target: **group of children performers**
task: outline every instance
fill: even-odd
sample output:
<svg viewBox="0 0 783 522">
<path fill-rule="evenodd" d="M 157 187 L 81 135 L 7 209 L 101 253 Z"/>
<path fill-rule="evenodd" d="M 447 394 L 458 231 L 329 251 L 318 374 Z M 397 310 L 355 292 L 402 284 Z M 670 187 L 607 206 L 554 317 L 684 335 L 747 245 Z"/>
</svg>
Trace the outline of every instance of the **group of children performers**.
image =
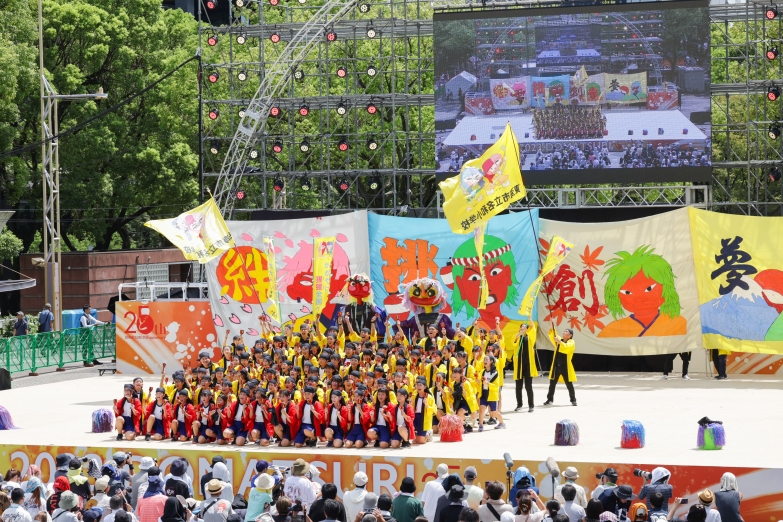
<svg viewBox="0 0 783 522">
<path fill-rule="evenodd" d="M 379 342 L 374 319 L 369 327 L 356 332 L 348 319 L 339 315 L 338 325 L 321 334 L 306 321 L 297 334 L 287 325 L 282 335 L 275 335 L 266 316 L 259 318 L 261 335 L 248 350 L 241 333 L 229 344 L 227 330 L 221 360 L 213 362 L 210 351 L 202 351 L 194 368 L 183 357 L 183 369 L 173 373 L 170 384 L 163 365 L 159 387 L 145 391 L 141 377 L 125 385 L 123 398 L 113 401 L 118 440 L 133 440 L 140 435 L 146 439 L 244 445 L 252 442 L 264 446 L 276 442 L 281 446 L 315 446 L 320 440 L 328 447 L 361 447 L 401 448 L 428 442 L 444 415 L 457 414 L 467 431 L 483 431 L 486 418 L 497 430 L 506 428 L 500 411 L 506 348 L 499 323 L 489 332 L 474 325 L 471 336 L 459 324 L 450 338 L 445 327 L 428 326 L 423 340 L 414 335 L 411 342 L 398 330 L 394 333 L 388 320 L 385 335 Z"/>
</svg>

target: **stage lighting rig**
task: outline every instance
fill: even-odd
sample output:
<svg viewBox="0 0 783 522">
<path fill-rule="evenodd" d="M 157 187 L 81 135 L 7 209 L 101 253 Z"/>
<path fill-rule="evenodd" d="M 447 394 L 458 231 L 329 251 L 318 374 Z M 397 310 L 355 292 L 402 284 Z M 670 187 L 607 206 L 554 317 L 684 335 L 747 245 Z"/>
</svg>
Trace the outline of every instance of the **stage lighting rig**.
<svg viewBox="0 0 783 522">
<path fill-rule="evenodd" d="M 769 61 L 774 60 L 778 57 L 779 53 L 777 47 L 772 47 L 766 51 L 766 57 Z"/>
<path fill-rule="evenodd" d="M 257 159 L 259 155 L 259 153 L 257 149 L 252 149 L 249 153 L 249 157 L 252 159 Z"/>
<path fill-rule="evenodd" d="M 247 196 L 246 192 L 243 190 L 238 190 L 235 194 L 235 198 L 239 200 L 242 200 L 246 198 Z"/>
<path fill-rule="evenodd" d="M 370 137 L 367 142 L 367 145 L 368 149 L 372 151 L 377 150 L 378 146 L 378 143 L 374 137 Z"/>
<path fill-rule="evenodd" d="M 772 5 L 766 8 L 765 13 L 766 18 L 770 20 L 775 19 L 778 15 L 778 9 L 777 11 L 776 5 L 772 4 Z"/>
<path fill-rule="evenodd" d="M 326 30 L 325 35 L 327 42 L 335 42 L 337 39 L 337 34 L 334 30 L 334 29 L 330 27 L 330 28 Z"/>
<path fill-rule="evenodd" d="M 372 6 L 368 3 L 364 3 L 364 2 L 359 4 L 358 8 L 359 12 L 363 14 L 367 14 L 370 10 Z"/>
<path fill-rule="evenodd" d="M 373 115 L 377 113 L 377 106 L 373 103 L 375 102 L 369 102 L 366 109 L 368 114 L 369 114 Z"/>
<path fill-rule="evenodd" d="M 280 116 L 281 114 L 281 110 L 279 106 L 272 106 L 269 111 L 269 115 L 272 117 L 276 118 Z"/>
<path fill-rule="evenodd" d="M 243 45 L 247 42 L 247 37 L 244 31 L 242 31 L 237 35 L 236 40 L 237 44 L 242 45 Z"/>
<path fill-rule="evenodd" d="M 769 126 L 768 134 L 769 138 L 773 140 L 777 140 L 780 137 L 781 133 L 781 128 L 779 123 L 774 123 Z"/>
<path fill-rule="evenodd" d="M 273 152 L 277 154 L 281 153 L 283 149 L 283 145 L 282 141 L 278 139 L 273 142 L 273 146 L 272 148 Z"/>
<path fill-rule="evenodd" d="M 218 42 L 218 36 L 214 34 L 212 34 L 208 36 L 207 41 L 208 45 L 212 47 L 216 46 Z"/>
<path fill-rule="evenodd" d="M 768 88 L 767 98 L 771 101 L 775 101 L 779 98 L 781 93 L 780 89 L 776 86 L 773 85 L 772 87 Z"/>
<path fill-rule="evenodd" d="M 348 190 L 350 186 L 350 184 L 347 178 L 341 178 L 338 183 L 338 187 L 340 190 L 344 192 Z"/>
<path fill-rule="evenodd" d="M 375 38 L 377 35 L 377 33 L 375 29 L 371 23 L 367 27 L 366 32 L 366 36 L 371 39 Z"/>
<path fill-rule="evenodd" d="M 371 65 L 367 68 L 366 72 L 368 76 L 373 77 L 377 75 L 377 70 L 375 66 Z"/>
<path fill-rule="evenodd" d="M 248 77 L 248 71 L 243 69 L 238 72 L 237 77 L 240 82 L 242 82 L 246 81 Z"/>
<path fill-rule="evenodd" d="M 212 10 L 216 9 L 216 8 L 218 4 L 218 0 L 208 0 L 205 2 L 207 9 Z"/>
<path fill-rule="evenodd" d="M 780 180 L 782 176 L 781 169 L 777 167 L 772 167 L 769 172 L 768 175 L 770 182 L 775 182 Z"/>
<path fill-rule="evenodd" d="M 272 43 L 276 44 L 280 42 L 281 41 L 281 37 L 279 33 L 277 32 L 273 32 L 270 36 L 269 38 Z"/>
<path fill-rule="evenodd" d="M 346 106 L 343 102 L 339 102 L 337 106 L 336 111 L 338 115 L 345 115 L 347 111 L 347 107 Z"/>
<path fill-rule="evenodd" d="M 218 141 L 216 140 L 212 140 L 210 146 L 210 151 L 213 155 L 217 155 L 218 154 L 220 150 L 220 146 Z"/>
<path fill-rule="evenodd" d="M 220 76 L 218 71 L 214 70 L 209 73 L 208 78 L 209 82 L 214 84 L 215 83 L 219 80 Z"/>
<path fill-rule="evenodd" d="M 300 81 L 304 81 L 305 77 L 305 76 L 304 72 L 300 69 L 294 69 L 292 74 L 295 80 Z"/>
<path fill-rule="evenodd" d="M 284 188 L 284 181 L 280 178 L 276 178 L 274 181 L 273 187 L 276 192 L 281 192 Z"/>
<path fill-rule="evenodd" d="M 218 119 L 220 113 L 218 107 L 214 107 L 209 110 L 208 115 L 209 119 L 214 121 Z"/>
<path fill-rule="evenodd" d="M 342 152 L 348 151 L 349 150 L 349 146 L 348 142 L 344 139 L 341 139 L 338 143 L 338 149 Z"/>
<path fill-rule="evenodd" d="M 371 177 L 369 181 L 368 186 L 371 191 L 376 192 L 381 188 L 382 182 L 380 177 L 377 173 Z"/>
<path fill-rule="evenodd" d="M 301 152 L 305 153 L 309 151 L 311 146 L 309 140 L 305 137 L 300 143 L 299 147 Z"/>
<path fill-rule="evenodd" d="M 347 75 L 347 70 L 346 68 L 341 66 L 337 69 L 336 73 L 339 79 L 340 78 L 345 78 Z"/>
<path fill-rule="evenodd" d="M 245 107 L 240 107 L 239 112 L 238 110 L 238 115 L 240 118 L 244 118 L 246 114 L 247 110 L 247 108 Z"/>
<path fill-rule="evenodd" d="M 312 187 L 310 181 L 307 177 L 303 177 L 300 183 L 300 187 L 303 191 L 308 192 L 310 191 Z"/>
<path fill-rule="evenodd" d="M 306 103 L 302 103 L 304 104 L 301 104 L 298 111 L 300 116 L 305 117 L 309 116 L 309 107 Z"/>
</svg>

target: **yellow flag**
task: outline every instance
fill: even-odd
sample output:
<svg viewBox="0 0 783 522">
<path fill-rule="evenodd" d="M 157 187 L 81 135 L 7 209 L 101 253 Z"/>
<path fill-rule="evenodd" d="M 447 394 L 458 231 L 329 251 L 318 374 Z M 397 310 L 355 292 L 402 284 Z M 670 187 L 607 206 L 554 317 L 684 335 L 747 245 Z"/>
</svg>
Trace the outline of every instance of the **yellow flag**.
<svg viewBox="0 0 783 522">
<path fill-rule="evenodd" d="M 486 228 L 486 224 L 482 224 L 474 230 L 474 241 L 478 259 L 479 272 L 481 275 L 481 289 L 479 298 L 478 309 L 484 309 L 489 295 L 488 284 L 484 270 L 484 260 L 483 255 L 484 239 Z"/>
<path fill-rule="evenodd" d="M 185 258 L 189 260 L 196 260 L 203 264 L 218 256 L 235 245 L 234 241 L 214 199 L 210 198 L 207 202 L 172 219 L 154 220 L 146 222 L 145 226 L 152 228 L 162 234 L 173 244 L 182 251 Z"/>
<path fill-rule="evenodd" d="M 453 232 L 459 234 L 467 234 L 507 208 L 513 202 L 525 197 L 526 193 L 521 174 L 520 167 L 519 145 L 510 125 L 509 123 L 498 141 L 494 144 L 479 158 L 466 162 L 458 175 L 445 180 L 439 184 L 444 196 L 443 210 Z"/>
<path fill-rule="evenodd" d="M 540 275 L 535 279 L 525 293 L 518 314 L 532 319 L 532 312 L 536 296 L 538 293 L 543 282 L 543 278 L 555 268 L 568 254 L 573 249 L 575 245 L 557 236 L 553 236 L 547 255 L 542 267 Z"/>
<path fill-rule="evenodd" d="M 320 314 L 325 307 L 329 298 L 332 269 L 333 253 L 336 237 L 319 237 L 314 239 L 313 274 L 313 307 L 314 321 L 317 321 Z"/>
<path fill-rule="evenodd" d="M 281 315 L 280 310 L 278 289 L 277 285 L 276 262 L 273 238 L 265 237 L 263 239 L 265 253 L 267 261 L 269 284 L 267 291 L 268 297 L 268 303 L 266 311 L 271 318 L 279 323 L 281 322 Z"/>
</svg>

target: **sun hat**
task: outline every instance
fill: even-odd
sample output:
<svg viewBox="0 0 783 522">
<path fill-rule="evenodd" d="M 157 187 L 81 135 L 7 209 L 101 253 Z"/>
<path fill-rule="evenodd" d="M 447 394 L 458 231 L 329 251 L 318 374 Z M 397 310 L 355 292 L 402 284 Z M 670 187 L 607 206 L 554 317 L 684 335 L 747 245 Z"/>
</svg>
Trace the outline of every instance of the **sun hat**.
<svg viewBox="0 0 783 522">
<path fill-rule="evenodd" d="M 360 471 L 357 471 L 353 477 L 353 481 L 356 486 L 361 487 L 366 485 L 368 481 L 368 477 L 367 476 L 364 472 Z"/>
<path fill-rule="evenodd" d="M 220 495 L 225 487 L 223 483 L 220 480 L 212 478 L 207 485 L 207 492 L 214 496 Z"/>
<path fill-rule="evenodd" d="M 68 511 L 72 509 L 78 505 L 78 500 L 76 494 L 70 491 L 63 491 L 60 496 L 58 507 L 63 510 Z"/>
<path fill-rule="evenodd" d="M 256 488 L 263 490 L 268 490 L 273 488 L 275 484 L 274 478 L 270 475 L 266 473 L 263 473 L 256 478 Z"/>
<path fill-rule="evenodd" d="M 144 458 L 143 456 L 139 465 L 139 469 L 143 471 L 147 471 L 148 470 L 155 465 L 155 462 L 153 458 L 146 456 Z"/>
<path fill-rule="evenodd" d="M 713 503 L 715 498 L 713 493 L 710 489 L 706 489 L 700 493 L 699 493 L 698 497 L 700 502 L 705 505 L 709 505 Z"/>
<path fill-rule="evenodd" d="M 294 463 L 292 467 L 292 476 L 301 476 L 308 472 L 311 466 L 303 459 L 299 458 Z"/>
</svg>

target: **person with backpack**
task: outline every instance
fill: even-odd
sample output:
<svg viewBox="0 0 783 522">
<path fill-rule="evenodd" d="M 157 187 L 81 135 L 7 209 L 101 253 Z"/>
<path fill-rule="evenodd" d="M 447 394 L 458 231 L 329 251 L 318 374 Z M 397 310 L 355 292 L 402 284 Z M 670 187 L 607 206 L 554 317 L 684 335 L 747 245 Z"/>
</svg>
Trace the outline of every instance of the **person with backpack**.
<svg viewBox="0 0 783 522">
<path fill-rule="evenodd" d="M 488 483 L 485 491 L 488 498 L 485 504 L 481 505 L 477 510 L 480 522 L 499 522 L 502 513 L 508 512 L 513 514 L 513 509 L 512 505 L 505 503 L 502 498 L 505 488 L 503 484 L 497 481 Z"/>
<path fill-rule="evenodd" d="M 53 331 L 53 325 L 54 317 L 51 311 L 51 304 L 46 303 L 43 310 L 39 313 L 38 319 L 39 323 L 38 333 L 50 332 Z"/>
<path fill-rule="evenodd" d="M 230 501 L 222 497 L 223 490 L 225 489 L 225 484 L 214 477 L 207 485 L 206 490 L 209 498 L 202 501 L 200 508 L 199 518 L 206 522 L 226 522 L 229 516 L 234 512 Z"/>
</svg>

